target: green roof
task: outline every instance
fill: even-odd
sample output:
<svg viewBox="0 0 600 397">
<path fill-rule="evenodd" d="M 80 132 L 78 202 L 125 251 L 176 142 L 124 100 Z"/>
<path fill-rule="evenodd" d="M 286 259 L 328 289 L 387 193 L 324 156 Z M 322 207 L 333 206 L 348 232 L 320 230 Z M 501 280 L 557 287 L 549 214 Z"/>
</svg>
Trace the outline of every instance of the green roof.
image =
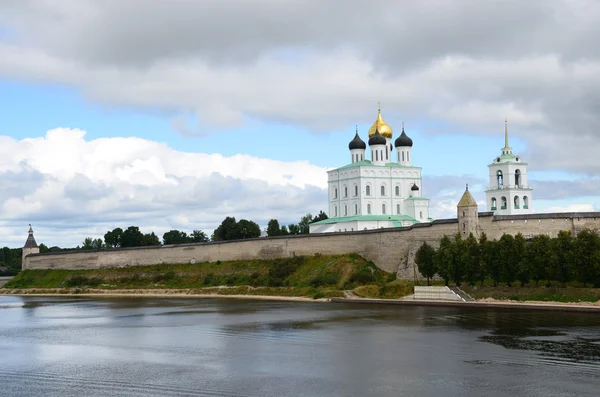
<svg viewBox="0 0 600 397">
<path fill-rule="evenodd" d="M 342 222 L 365 221 L 390 221 L 396 226 L 402 226 L 400 222 L 405 221 L 409 221 L 415 223 L 421 223 L 413 218 L 407 215 L 359 215 L 355 216 L 350 216 L 344 217 L 330 218 L 317 222 L 311 224 L 316 225 L 330 224 Z"/>
</svg>

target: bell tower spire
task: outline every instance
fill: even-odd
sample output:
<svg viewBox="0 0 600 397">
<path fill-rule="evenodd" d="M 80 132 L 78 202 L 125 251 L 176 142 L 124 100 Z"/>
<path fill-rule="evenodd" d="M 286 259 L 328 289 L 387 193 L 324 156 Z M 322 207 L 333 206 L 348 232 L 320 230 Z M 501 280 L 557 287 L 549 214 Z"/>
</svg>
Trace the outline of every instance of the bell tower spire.
<svg viewBox="0 0 600 397">
<path fill-rule="evenodd" d="M 512 150 L 509 145 L 508 135 L 508 131 L 507 118 L 505 118 L 505 145 L 503 149 L 502 150 L 502 154 L 505 155 L 512 155 Z"/>
</svg>

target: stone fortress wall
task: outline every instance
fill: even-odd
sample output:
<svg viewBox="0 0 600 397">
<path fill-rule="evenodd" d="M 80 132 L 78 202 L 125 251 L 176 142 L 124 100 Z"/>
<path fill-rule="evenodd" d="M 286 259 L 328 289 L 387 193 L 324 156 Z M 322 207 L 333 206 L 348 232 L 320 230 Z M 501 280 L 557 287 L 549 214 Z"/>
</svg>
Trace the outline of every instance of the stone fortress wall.
<svg viewBox="0 0 600 397">
<path fill-rule="evenodd" d="M 414 264 L 414 254 L 424 241 L 436 246 L 443 235 L 454 236 L 462 225 L 460 218 L 433 221 L 408 227 L 350 232 L 343 232 L 262 238 L 243 240 L 165 246 L 51 253 L 27 255 L 23 261 L 23 269 L 89 269 L 166 264 L 178 264 L 238 260 L 268 259 L 320 254 L 329 255 L 356 253 L 373 262 L 380 268 L 389 272 L 397 272 L 399 278 L 406 279 L 421 278 Z M 575 234 L 583 228 L 600 231 L 600 212 L 574 213 L 559 213 L 495 216 L 490 212 L 478 213 L 476 229 L 478 234 L 485 232 L 489 239 L 499 239 L 504 233 L 515 235 L 520 232 L 527 238 L 536 235 L 544 234 L 554 237 L 563 229 Z"/>
</svg>

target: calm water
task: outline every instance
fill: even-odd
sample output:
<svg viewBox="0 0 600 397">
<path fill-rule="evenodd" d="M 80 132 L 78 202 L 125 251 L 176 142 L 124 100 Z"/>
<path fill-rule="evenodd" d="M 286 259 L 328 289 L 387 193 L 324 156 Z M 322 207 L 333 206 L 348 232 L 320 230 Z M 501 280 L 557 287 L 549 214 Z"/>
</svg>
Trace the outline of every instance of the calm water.
<svg viewBox="0 0 600 397">
<path fill-rule="evenodd" d="M 531 396 L 598 396 L 600 387 L 600 315 L 446 308 L 297 303 L 225 300 L 116 299 L 110 300 L 0 297 L 0 395 L 17 396 L 436 396 L 526 395 Z"/>
</svg>

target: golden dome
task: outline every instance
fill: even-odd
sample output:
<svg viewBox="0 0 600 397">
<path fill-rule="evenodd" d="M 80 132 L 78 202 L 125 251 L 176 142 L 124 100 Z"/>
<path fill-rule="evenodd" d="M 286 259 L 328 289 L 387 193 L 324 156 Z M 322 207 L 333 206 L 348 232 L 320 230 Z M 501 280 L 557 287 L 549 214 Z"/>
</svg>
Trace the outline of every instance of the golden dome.
<svg viewBox="0 0 600 397">
<path fill-rule="evenodd" d="M 370 128 L 368 132 L 369 137 L 373 136 L 377 129 L 380 134 L 386 138 L 392 138 L 392 132 L 393 134 L 392 128 L 382 119 L 380 108 L 378 110 L 378 115 L 376 120 L 374 124 Z"/>
</svg>

